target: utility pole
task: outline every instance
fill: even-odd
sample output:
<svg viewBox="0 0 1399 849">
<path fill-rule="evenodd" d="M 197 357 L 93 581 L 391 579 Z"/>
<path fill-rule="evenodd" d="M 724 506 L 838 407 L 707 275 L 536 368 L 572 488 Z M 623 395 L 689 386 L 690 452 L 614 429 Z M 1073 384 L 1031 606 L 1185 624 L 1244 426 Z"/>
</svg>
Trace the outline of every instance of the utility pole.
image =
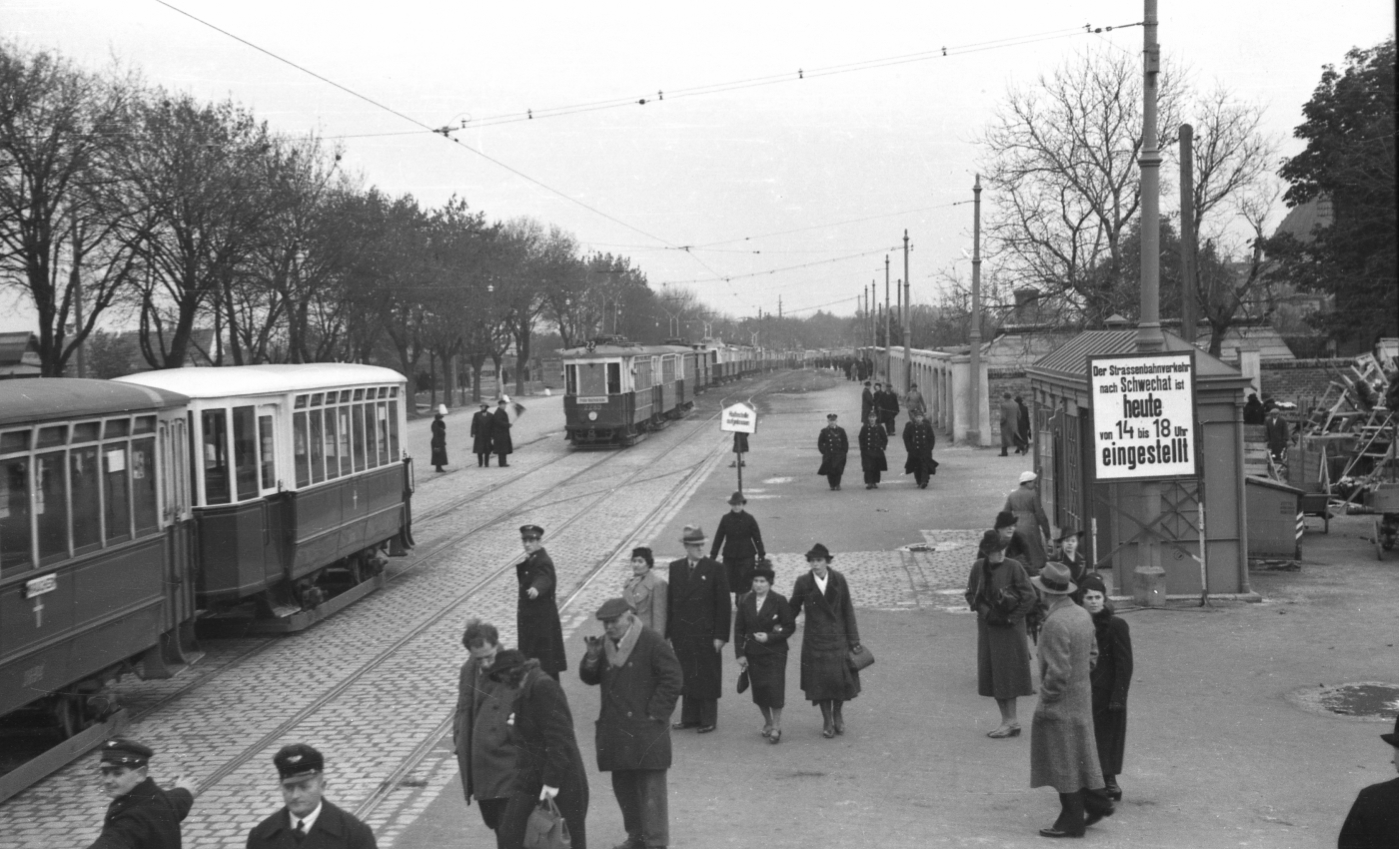
<svg viewBox="0 0 1399 849">
<path fill-rule="evenodd" d="M 909 238 L 907 228 L 903 236 L 904 279 L 903 277 L 904 293 L 903 301 L 904 307 L 902 319 L 902 332 L 904 344 L 904 372 L 903 389 L 905 396 L 910 392 L 912 369 L 910 336 L 911 332 L 911 288 L 909 274 Z"/>
<path fill-rule="evenodd" d="M 890 353 L 891 345 L 890 280 L 890 259 L 886 253 L 885 263 L 886 279 L 886 294 L 884 312 L 885 325 L 884 342 L 885 355 L 884 374 L 886 381 L 891 380 L 891 362 Z"/>
<path fill-rule="evenodd" d="M 980 444 L 980 421 L 983 404 L 980 394 L 980 357 L 981 335 L 980 278 L 981 263 L 980 246 L 981 220 L 981 188 L 978 173 L 974 183 L 974 240 L 972 262 L 971 316 L 969 333 L 970 353 L 971 388 L 968 419 L 969 427 L 968 441 L 975 446 Z"/>
<path fill-rule="evenodd" d="M 1157 0 L 1144 0 L 1143 102 L 1143 141 L 1139 164 L 1141 171 L 1141 264 L 1140 315 L 1136 343 L 1138 352 L 1154 352 L 1164 349 L 1164 340 L 1159 323 L 1159 171 L 1161 159 L 1158 148 L 1157 113 L 1158 80 L 1160 65 L 1158 34 Z M 1142 529 L 1133 584 L 1133 593 L 1138 605 L 1163 604 L 1165 593 L 1151 593 L 1150 586 L 1164 580 L 1157 526 L 1161 516 L 1161 486 L 1159 481 L 1143 481 L 1140 485 L 1142 504 L 1140 519 Z"/>
<path fill-rule="evenodd" d="M 1194 223 L 1193 190 L 1193 127 L 1189 124 L 1182 124 L 1180 128 L 1180 201 L 1181 301 L 1182 339 L 1193 344 L 1197 337 L 1197 300 L 1198 286 L 1195 269 L 1196 263 L 1196 237 Z"/>
<path fill-rule="evenodd" d="M 81 255 L 78 249 L 80 237 L 76 227 L 73 238 L 73 255 L 74 259 L 70 273 L 70 285 L 74 294 L 75 316 L 75 335 L 82 333 L 84 324 L 84 316 L 80 264 L 78 260 Z M 76 358 L 77 378 L 87 378 L 84 352 L 85 344 L 79 344 L 76 348 Z"/>
</svg>

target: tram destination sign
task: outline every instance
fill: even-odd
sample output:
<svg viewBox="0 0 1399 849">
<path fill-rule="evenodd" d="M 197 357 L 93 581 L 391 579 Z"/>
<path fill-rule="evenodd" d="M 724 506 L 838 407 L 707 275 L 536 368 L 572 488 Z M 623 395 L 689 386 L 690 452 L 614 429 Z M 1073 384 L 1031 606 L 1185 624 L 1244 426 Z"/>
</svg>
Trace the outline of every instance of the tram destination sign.
<svg viewBox="0 0 1399 849">
<path fill-rule="evenodd" d="M 754 408 L 741 402 L 723 409 L 721 417 L 721 431 L 751 434 L 755 433 L 757 416 Z"/>
<path fill-rule="evenodd" d="M 1145 480 L 1196 476 L 1198 465 L 1196 432 L 1195 365 L 1193 352 L 1149 353 L 1088 356 L 1094 452 L 1094 472 L 1096 481 Z"/>
</svg>

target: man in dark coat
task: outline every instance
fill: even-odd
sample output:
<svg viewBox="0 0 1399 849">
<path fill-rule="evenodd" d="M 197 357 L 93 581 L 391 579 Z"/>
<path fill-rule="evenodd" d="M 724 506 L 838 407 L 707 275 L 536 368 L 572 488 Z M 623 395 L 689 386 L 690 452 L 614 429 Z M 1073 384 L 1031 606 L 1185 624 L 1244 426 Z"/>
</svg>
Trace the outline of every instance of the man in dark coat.
<svg viewBox="0 0 1399 849">
<path fill-rule="evenodd" d="M 751 590 L 751 575 L 757 559 L 765 557 L 765 551 L 759 527 L 754 516 L 745 512 L 746 498 L 741 491 L 734 491 L 728 502 L 730 509 L 720 520 L 711 549 L 710 560 L 717 558 L 721 553 L 729 588 L 737 597 Z"/>
<path fill-rule="evenodd" d="M 439 405 L 438 409 L 430 426 L 431 434 L 430 446 L 431 450 L 431 460 L 436 472 L 441 473 L 445 471 L 444 467 L 448 462 L 446 447 L 446 427 L 444 418 L 447 413 L 446 405 Z"/>
<path fill-rule="evenodd" d="M 884 429 L 878 422 L 877 414 L 872 412 L 857 435 L 866 489 L 878 488 L 881 473 L 888 470 L 885 452 L 888 441 L 888 436 Z"/>
<path fill-rule="evenodd" d="M 466 802 L 469 806 L 473 798 L 477 801 L 483 823 L 497 834 L 497 849 L 506 849 L 499 832 L 500 822 L 513 791 L 518 747 L 512 736 L 509 718 L 513 711 L 514 691 L 502 683 L 489 679 L 488 673 L 500 649 L 497 629 L 489 623 L 472 618 L 467 624 L 461 639 L 471 658 L 461 667 L 459 677 L 459 696 L 453 723 L 453 740 Z"/>
<path fill-rule="evenodd" d="M 900 409 L 898 394 L 891 383 L 885 387 L 882 399 L 879 403 L 880 411 L 880 420 L 886 430 L 888 436 L 894 435 L 896 431 L 896 419 Z"/>
<path fill-rule="evenodd" d="M 1001 440 L 1002 444 L 1000 456 L 1008 456 L 1008 449 L 1014 445 L 1018 452 L 1019 407 L 1014 402 L 1010 393 L 1006 391 L 999 406 L 999 418 Z"/>
<path fill-rule="evenodd" d="M 177 776 L 174 789 L 162 790 L 148 775 L 148 761 L 154 754 L 151 749 L 133 740 L 114 738 L 103 743 L 100 758 L 101 785 L 111 800 L 106 813 L 101 833 L 89 849 L 182 849 L 180 825 L 192 806 L 193 796 L 187 785 Z"/>
<path fill-rule="evenodd" d="M 1343 824 L 1338 840 L 1338 849 L 1376 849 L 1399 846 L 1399 778 L 1367 786 L 1361 790 L 1353 804 Z M 1380 734 L 1381 739 L 1391 747 L 1392 763 L 1399 770 L 1399 716 L 1396 716 L 1394 733 Z"/>
<path fill-rule="evenodd" d="M 818 449 L 822 456 L 822 462 L 817 474 L 826 476 L 831 490 L 839 490 L 849 451 L 849 442 L 847 434 L 837 423 L 837 414 L 832 413 L 827 415 L 827 424 L 818 437 Z"/>
<path fill-rule="evenodd" d="M 513 442 L 510 434 L 511 422 L 507 408 L 508 396 L 502 396 L 492 417 L 491 437 L 492 451 L 498 455 L 500 467 L 508 467 L 507 456 L 513 452 Z"/>
<path fill-rule="evenodd" d="M 1250 392 L 1243 413 L 1243 422 L 1247 425 L 1261 425 L 1265 423 L 1266 414 L 1262 403 L 1258 398 L 1257 394 Z"/>
<path fill-rule="evenodd" d="M 667 773 L 672 761 L 669 721 L 684 685 L 680 662 L 663 637 L 640 623 L 625 600 L 617 597 L 604 603 L 596 613 L 607 634 L 602 638 L 588 638 L 587 654 L 580 665 L 579 677 L 585 684 L 601 686 L 601 711 L 595 728 L 598 770 L 612 773 L 612 783 L 627 835 L 626 845 L 640 849 L 658 849 L 669 845 Z"/>
<path fill-rule="evenodd" d="M 516 566 L 519 589 L 517 612 L 517 637 L 519 650 L 527 657 L 539 660 L 541 669 L 556 680 L 567 667 L 560 619 L 556 599 L 556 574 L 554 564 L 542 545 L 543 528 L 533 524 L 520 527 L 522 544 L 528 556 Z"/>
<path fill-rule="evenodd" d="M 1015 396 L 1013 400 L 1017 407 L 1017 453 L 1028 453 L 1029 451 L 1032 429 L 1029 411 L 1021 396 Z"/>
<path fill-rule="evenodd" d="M 871 389 L 871 384 L 869 380 L 865 380 L 862 396 L 860 422 L 867 421 L 871 412 L 878 412 L 875 403 L 876 394 L 881 391 L 879 384 L 874 384 L 873 392 Z"/>
<path fill-rule="evenodd" d="M 376 841 L 371 829 L 352 815 L 324 799 L 325 783 L 323 755 L 306 744 L 292 744 L 282 748 L 273 758 L 278 773 L 285 806 L 250 831 L 246 845 L 246 849 L 376 849 Z"/>
<path fill-rule="evenodd" d="M 488 403 L 482 402 L 480 406 L 480 411 L 473 415 L 470 432 L 473 442 L 473 449 L 478 461 L 478 467 L 489 467 L 492 450 L 492 439 L 493 416 Z"/>
<path fill-rule="evenodd" d="M 935 433 L 930 423 L 920 411 L 913 411 L 909 422 L 905 426 L 902 437 L 908 456 L 905 466 L 905 474 L 912 473 L 919 488 L 923 490 L 927 487 L 930 477 L 935 471 L 937 463 L 931 455 L 936 441 Z"/>
<path fill-rule="evenodd" d="M 681 719 L 671 727 L 678 729 L 696 728 L 700 734 L 713 731 L 717 724 L 717 701 L 722 691 L 722 648 L 728 641 L 731 628 L 731 607 L 725 569 L 717 562 L 702 555 L 706 538 L 702 530 L 694 526 L 685 526 L 682 538 L 687 557 L 670 562 L 666 634 L 681 665 L 684 677 Z"/>
<path fill-rule="evenodd" d="M 1280 410 L 1269 401 L 1264 424 L 1268 448 L 1274 462 L 1283 462 L 1290 437 L 1289 427 L 1286 420 L 1282 418 Z"/>
</svg>

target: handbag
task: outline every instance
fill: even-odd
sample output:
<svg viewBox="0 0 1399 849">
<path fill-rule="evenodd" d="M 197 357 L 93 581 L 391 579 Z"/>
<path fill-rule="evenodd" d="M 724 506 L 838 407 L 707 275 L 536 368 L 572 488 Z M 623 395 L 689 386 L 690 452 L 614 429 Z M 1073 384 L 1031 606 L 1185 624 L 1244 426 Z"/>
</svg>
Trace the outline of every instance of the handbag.
<svg viewBox="0 0 1399 849">
<path fill-rule="evenodd" d="M 750 678 L 748 670 L 746 668 L 741 671 L 737 681 L 737 692 L 741 694 L 747 691 L 750 685 Z"/>
<path fill-rule="evenodd" d="M 527 821 L 523 844 L 526 849 L 571 849 L 572 844 L 571 837 L 566 821 L 559 810 L 553 798 L 542 800 L 532 811 Z"/>
<path fill-rule="evenodd" d="M 848 661 L 850 666 L 854 671 L 858 672 L 874 664 L 875 659 L 871 651 L 862 644 L 856 648 L 851 650 L 849 656 Z"/>
</svg>

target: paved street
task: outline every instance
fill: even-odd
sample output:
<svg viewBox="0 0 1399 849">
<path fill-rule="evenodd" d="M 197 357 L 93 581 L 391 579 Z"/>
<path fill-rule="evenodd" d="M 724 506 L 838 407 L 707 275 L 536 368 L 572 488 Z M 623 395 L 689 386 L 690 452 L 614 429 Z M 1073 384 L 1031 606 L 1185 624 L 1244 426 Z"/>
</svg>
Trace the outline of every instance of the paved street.
<svg viewBox="0 0 1399 849">
<path fill-rule="evenodd" d="M 660 562 L 680 555 L 679 528 L 698 521 L 711 536 L 736 481 L 727 439 L 708 418 L 725 395 L 753 391 L 738 383 L 706 394 L 694 416 L 622 452 L 570 452 L 562 439 L 561 399 L 528 399 L 510 469 L 477 469 L 465 446 L 467 417 L 448 418 L 452 472 L 438 476 L 418 468 L 416 557 L 392 563 L 390 586 L 315 627 L 239 661 L 253 641 L 213 641 L 203 662 L 168 682 L 127 682 L 128 704 L 150 706 L 202 673 L 209 681 L 156 708 L 130 730 L 162 753 L 151 766 L 158 781 L 183 770 L 201 786 L 185 831 L 187 847 L 240 847 L 249 827 L 280 804 L 269 757 L 285 741 L 310 741 L 328 754 L 332 799 L 350 810 L 366 803 L 386 780 L 396 782 L 368 818 L 385 848 L 494 845 L 475 811 L 464 806 L 449 739 L 433 743 L 454 703 L 461 622 L 476 614 L 498 623 L 505 645 L 514 644 L 514 563 L 520 556 L 517 525 L 537 521 L 559 570 L 571 670 L 563 676 L 593 789 L 588 830 L 594 846 L 609 847 L 623 838 L 608 778 L 591 769 L 598 692 L 577 682 L 582 635 L 600 632 L 590 613 L 622 585 L 630 546 L 651 543 Z M 1058 809 L 1052 791 L 1028 789 L 1029 735 L 998 741 L 983 737 L 998 722 L 995 705 L 975 693 L 975 627 L 960 597 L 975 545 L 1027 460 L 940 442 L 938 474 L 925 492 L 900 473 L 865 491 L 855 460 L 839 493 L 816 476 L 815 437 L 827 411 L 837 412 L 852 432 L 859 402 L 857 385 L 806 371 L 772 378 L 778 392 L 757 397 L 761 420 L 744 471 L 744 487 L 777 567 L 777 589 L 788 593 L 812 542 L 826 543 L 852 584 L 864 641 L 879 658 L 847 712 L 849 732 L 833 741 L 821 738 L 819 713 L 800 698 L 794 647 L 782 746 L 770 746 L 756 734 L 762 720 L 746 694 L 725 693 L 715 735 L 675 734 L 676 763 L 670 774 L 673 846 L 1033 846 Z M 1379 564 L 1364 537 L 1369 518 L 1335 519 L 1330 535 L 1307 534 L 1302 571 L 1253 573 L 1263 603 L 1128 611 L 1136 652 L 1122 805 L 1088 836 L 1101 845 L 1306 847 L 1332 845 L 1348 804 L 1360 786 L 1393 776 L 1376 720 L 1304 710 L 1300 702 L 1321 685 L 1399 679 L 1393 607 L 1399 557 Z M 91 841 L 105 805 L 87 758 L 0 806 L 0 849 L 45 849 Z M 410 423 L 409 446 L 423 457 L 428 419 Z M 431 750 L 406 777 L 393 772 L 421 744 Z M 1027 730 L 1035 699 L 1019 704 Z M 901 472 L 902 450 L 891 452 L 890 465 Z M 725 679 L 737 677 L 726 648 Z"/>
</svg>

